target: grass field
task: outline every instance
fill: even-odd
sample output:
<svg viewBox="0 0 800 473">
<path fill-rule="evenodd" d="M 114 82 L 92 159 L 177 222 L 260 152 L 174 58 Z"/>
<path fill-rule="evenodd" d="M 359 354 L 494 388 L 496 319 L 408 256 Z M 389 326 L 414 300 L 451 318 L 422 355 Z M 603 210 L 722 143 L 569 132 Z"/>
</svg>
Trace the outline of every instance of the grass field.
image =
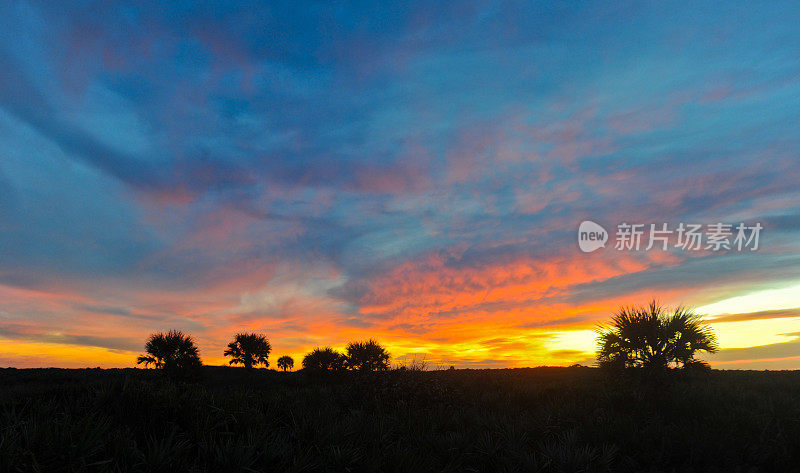
<svg viewBox="0 0 800 473">
<path fill-rule="evenodd" d="M 322 379 L 264 370 L 246 374 L 242 369 L 206 367 L 199 382 L 188 384 L 172 383 L 153 370 L 0 370 L 0 472 L 27 471 L 210 471 L 451 472 L 618 471 L 800 471 L 800 372 L 715 371 L 700 379 L 676 379 L 658 386 L 645 386 L 633 381 L 610 381 L 594 368 L 544 368 L 503 370 L 399 371 L 365 376 L 349 375 Z"/>
</svg>

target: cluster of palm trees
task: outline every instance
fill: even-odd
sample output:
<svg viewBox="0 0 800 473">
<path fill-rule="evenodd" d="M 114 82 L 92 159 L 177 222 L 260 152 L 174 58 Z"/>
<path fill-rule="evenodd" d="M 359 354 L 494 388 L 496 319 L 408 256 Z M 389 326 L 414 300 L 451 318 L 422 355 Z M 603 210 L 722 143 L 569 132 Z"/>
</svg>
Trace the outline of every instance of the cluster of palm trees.
<svg viewBox="0 0 800 473">
<path fill-rule="evenodd" d="M 305 370 L 312 372 L 333 372 L 345 370 L 364 371 L 384 371 L 389 369 L 390 354 L 376 341 L 372 339 L 366 341 L 350 342 L 346 348 L 346 353 L 341 353 L 330 347 L 316 348 L 304 357 L 302 363 Z M 174 374 L 186 373 L 202 365 L 198 348 L 192 336 L 177 330 L 171 330 L 165 333 L 156 333 L 151 335 L 145 345 L 145 354 L 138 356 L 137 364 L 152 365 Z M 229 365 L 239 364 L 250 370 L 260 365 L 269 367 L 269 355 L 272 348 L 265 334 L 243 332 L 237 333 L 224 351 L 224 357 L 230 357 Z M 289 356 L 284 355 L 277 359 L 277 366 L 285 372 L 294 368 L 294 360 Z"/>
<path fill-rule="evenodd" d="M 181 331 L 171 330 L 166 333 L 159 333 L 151 335 L 145 345 L 146 355 L 140 355 L 137 360 L 137 364 L 152 365 L 171 373 L 186 372 L 201 366 L 198 348 L 190 335 L 184 335 Z"/>
<path fill-rule="evenodd" d="M 330 347 L 317 348 L 305 355 L 302 362 L 304 369 L 311 371 L 329 371 L 333 372 L 346 370 L 361 371 L 388 371 L 390 355 L 377 341 L 371 339 L 363 342 L 352 342 L 347 345 L 345 353 L 341 353 Z"/>
<path fill-rule="evenodd" d="M 662 373 L 670 369 L 708 370 L 708 365 L 695 357 L 698 352 L 715 353 L 719 348 L 716 337 L 711 328 L 702 322 L 702 317 L 689 310 L 681 307 L 668 311 L 655 300 L 646 306 L 623 307 L 612 317 L 610 326 L 599 328 L 597 359 L 600 367 L 617 372 L 635 369 L 652 373 Z"/>
</svg>

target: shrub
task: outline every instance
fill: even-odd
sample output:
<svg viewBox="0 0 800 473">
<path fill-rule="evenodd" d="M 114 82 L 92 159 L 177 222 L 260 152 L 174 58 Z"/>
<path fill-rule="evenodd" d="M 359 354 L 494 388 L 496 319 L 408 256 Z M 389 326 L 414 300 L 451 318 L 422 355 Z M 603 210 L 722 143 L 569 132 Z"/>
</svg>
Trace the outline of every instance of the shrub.
<svg viewBox="0 0 800 473">
<path fill-rule="evenodd" d="M 344 355 L 336 351 L 330 347 L 316 348 L 311 352 L 305 355 L 302 362 L 304 369 L 314 372 L 335 372 L 344 369 L 346 359 Z"/>
</svg>

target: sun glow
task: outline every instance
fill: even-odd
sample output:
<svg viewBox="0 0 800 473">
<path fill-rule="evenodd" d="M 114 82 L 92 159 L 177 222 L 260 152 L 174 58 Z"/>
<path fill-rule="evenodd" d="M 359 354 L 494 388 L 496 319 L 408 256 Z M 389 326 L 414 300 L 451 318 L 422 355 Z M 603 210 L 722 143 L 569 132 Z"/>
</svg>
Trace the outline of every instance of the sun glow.
<svg viewBox="0 0 800 473">
<path fill-rule="evenodd" d="M 723 349 L 738 348 L 746 348 L 785 342 L 791 340 L 800 327 L 800 317 L 793 317 L 789 318 L 761 319 L 759 320 L 727 322 L 710 324 L 717 336 L 719 344 Z"/>
<path fill-rule="evenodd" d="M 11 366 L 23 368 L 28 367 L 46 367 L 50 366 L 68 368 L 100 367 L 104 368 L 133 366 L 137 353 L 86 346 L 26 341 L 18 341 L 0 338 L 0 367 Z"/>
<path fill-rule="evenodd" d="M 800 284 L 796 284 L 784 288 L 759 291 L 754 292 L 744 295 L 726 299 L 710 304 L 696 308 L 696 312 L 713 316 L 727 314 L 759 312 L 770 310 L 780 310 L 796 308 L 800 307 Z"/>
<path fill-rule="evenodd" d="M 547 347 L 552 351 L 567 351 L 582 352 L 590 356 L 594 356 L 596 341 L 598 335 L 596 331 L 592 330 L 575 330 L 571 331 L 556 332 L 552 333 L 553 339 L 547 343 Z"/>
</svg>

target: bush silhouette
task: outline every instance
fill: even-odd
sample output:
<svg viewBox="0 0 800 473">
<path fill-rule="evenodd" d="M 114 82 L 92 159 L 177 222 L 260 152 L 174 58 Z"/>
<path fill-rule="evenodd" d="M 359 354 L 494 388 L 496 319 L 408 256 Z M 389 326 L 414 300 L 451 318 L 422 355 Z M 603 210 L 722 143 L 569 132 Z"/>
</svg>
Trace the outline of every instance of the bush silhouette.
<svg viewBox="0 0 800 473">
<path fill-rule="evenodd" d="M 224 352 L 224 356 L 229 356 L 233 358 L 229 361 L 229 365 L 238 364 L 242 364 L 245 368 L 249 370 L 260 364 L 266 367 L 269 366 L 268 357 L 271 350 L 271 346 L 265 335 L 256 333 L 238 333 Z"/>
<path fill-rule="evenodd" d="M 169 374 L 178 375 L 184 375 L 202 365 L 199 355 L 199 351 L 191 336 L 177 330 L 170 330 L 169 332 L 152 334 L 146 343 L 145 348 L 146 355 L 140 355 L 137 359 L 137 364 L 152 365 L 156 368 L 162 369 Z"/>
<path fill-rule="evenodd" d="M 349 343 L 346 349 L 347 354 L 346 361 L 346 366 L 350 369 L 360 371 L 384 371 L 389 369 L 389 364 L 390 354 L 376 341 L 371 339 L 366 341 Z"/>
<path fill-rule="evenodd" d="M 680 307 L 670 312 L 653 300 L 648 306 L 623 307 L 612 318 L 610 326 L 599 328 L 597 359 L 601 367 L 617 372 L 629 368 L 642 368 L 651 372 L 661 372 L 671 368 L 682 368 L 691 369 L 707 367 L 705 363 L 695 358 L 696 353 L 702 351 L 712 353 L 718 350 L 716 338 L 711 328 L 703 323 L 699 315 Z"/>
<path fill-rule="evenodd" d="M 284 372 L 294 367 L 294 360 L 289 356 L 281 356 L 277 361 L 277 366 L 283 370 Z"/>
<path fill-rule="evenodd" d="M 329 346 L 323 348 L 316 348 L 311 352 L 305 355 L 302 362 L 304 369 L 314 372 L 332 372 L 344 370 L 346 357 Z"/>
</svg>

